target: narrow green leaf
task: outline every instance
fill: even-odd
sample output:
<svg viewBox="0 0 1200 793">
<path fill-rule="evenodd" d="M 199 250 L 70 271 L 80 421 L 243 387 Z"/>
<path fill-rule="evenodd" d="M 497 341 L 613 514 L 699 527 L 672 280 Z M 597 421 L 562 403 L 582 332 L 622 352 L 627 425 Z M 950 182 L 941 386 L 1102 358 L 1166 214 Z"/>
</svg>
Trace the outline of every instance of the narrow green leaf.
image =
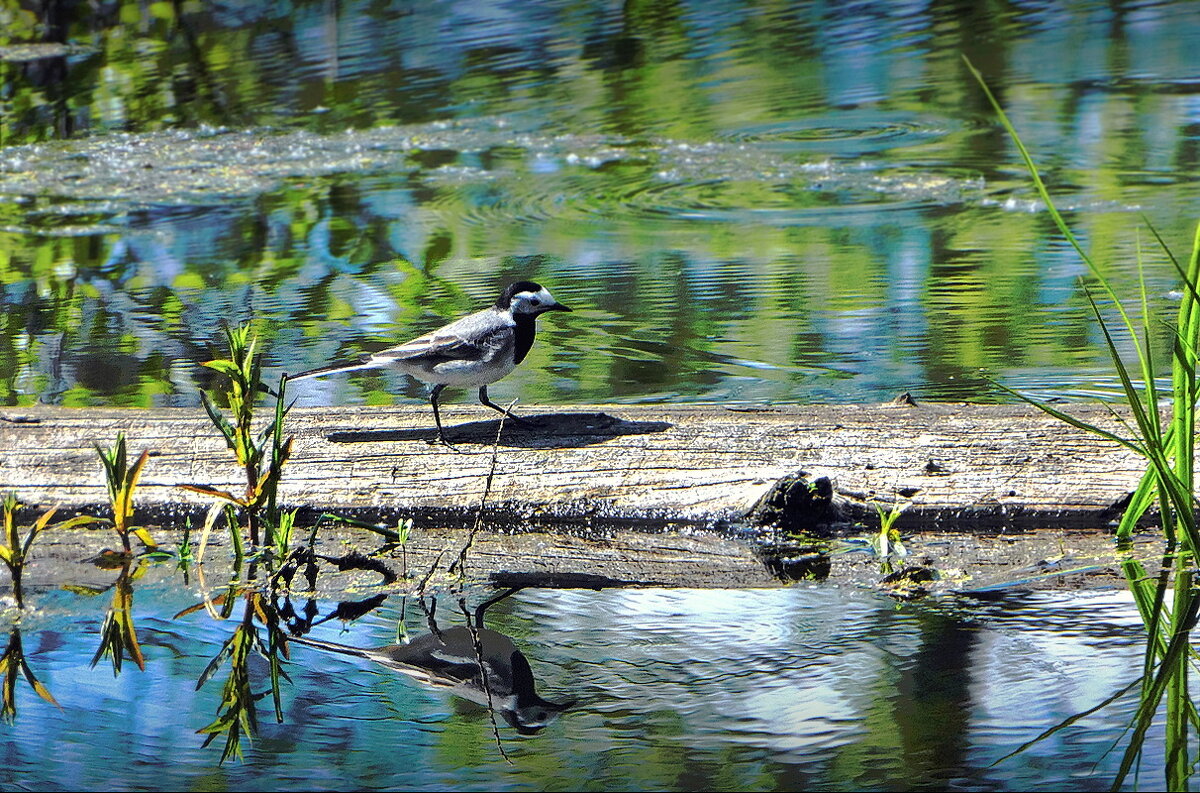
<svg viewBox="0 0 1200 793">
<path fill-rule="evenodd" d="M 1016 147 L 1033 182 L 1036 190 L 1052 219 L 1059 230 L 1076 251 L 1112 298 L 1116 299 L 1115 294 L 1102 274 L 1065 221 L 1055 205 L 1032 157 L 1000 104 L 988 87 L 982 75 L 964 54 L 963 59 L 968 69 L 982 89 L 998 118 Z"/>
<path fill-rule="evenodd" d="M 122 486 L 126 468 L 126 439 L 124 433 L 118 433 L 116 444 L 114 448 L 113 466 L 115 470 L 118 489 Z"/>
<path fill-rule="evenodd" d="M 1158 436 L 1157 427 L 1151 427 L 1150 423 L 1157 424 L 1158 419 L 1157 408 L 1153 405 L 1149 410 L 1143 405 L 1139 394 L 1131 379 L 1109 330 L 1100 313 L 1099 308 L 1089 291 L 1085 287 L 1085 294 L 1099 322 L 1101 330 L 1130 408 L 1133 414 L 1141 436 L 1145 441 Z"/>
<path fill-rule="evenodd" d="M 1011 758 L 1092 714 L 1108 706 L 1130 692 L 1135 687 L 1141 683 L 1140 677 L 1132 682 L 1098 704 L 1082 712 L 1075 714 L 1044 731 L 1034 738 L 1026 742 L 1007 754 L 992 762 L 988 767 L 994 767 Z"/>
<path fill-rule="evenodd" d="M 196 684 L 195 690 L 199 690 L 220 668 L 223 664 L 232 654 L 234 650 L 234 637 L 230 637 L 222 646 L 219 652 L 210 661 L 202 672 Z"/>
<path fill-rule="evenodd" d="M 109 523 L 111 522 L 103 518 L 99 518 L 85 515 L 79 515 L 57 524 L 51 527 L 57 530 L 64 530 L 86 525 L 97 523 Z"/>
<path fill-rule="evenodd" d="M 48 690 L 33 674 L 24 658 L 21 658 L 21 665 L 28 683 L 39 697 L 62 710 L 61 706 Z"/>
<path fill-rule="evenodd" d="M 200 391 L 201 402 L 213 424 L 219 429 L 225 439 L 227 444 L 230 449 L 236 451 L 237 447 L 236 440 L 236 432 L 234 428 L 221 412 L 213 403 L 207 394 L 204 390 Z"/>
<path fill-rule="evenodd" d="M 1134 730 L 1111 788 L 1115 791 L 1121 788 L 1143 746 L 1146 733 L 1150 727 L 1168 684 L 1178 671 L 1176 663 L 1187 648 L 1189 635 L 1187 631 L 1180 631 L 1173 636 L 1163 659 L 1148 691 L 1144 692 L 1135 720 Z"/>
<path fill-rule="evenodd" d="M 223 500 L 238 506 L 245 506 L 244 500 L 226 491 L 195 485 L 186 484 L 176 486 L 181 489 Z"/>
<path fill-rule="evenodd" d="M 158 544 L 146 528 L 142 527 L 130 527 L 131 531 L 148 550 L 152 551 L 158 548 Z"/>
<path fill-rule="evenodd" d="M 36 520 L 32 527 L 32 531 L 35 533 L 42 531 L 59 508 L 60 505 L 53 505 Z"/>
<path fill-rule="evenodd" d="M 219 372 L 235 379 L 240 373 L 239 369 L 233 360 L 219 359 L 203 362 L 201 365 Z"/>
<path fill-rule="evenodd" d="M 1107 430 L 1069 415 L 1047 404 L 1031 398 L 996 381 L 990 381 L 994 385 L 1052 416 L 1075 427 L 1115 442 L 1130 449 L 1143 457 L 1148 456 L 1145 448 L 1130 440 L 1116 435 Z"/>
</svg>

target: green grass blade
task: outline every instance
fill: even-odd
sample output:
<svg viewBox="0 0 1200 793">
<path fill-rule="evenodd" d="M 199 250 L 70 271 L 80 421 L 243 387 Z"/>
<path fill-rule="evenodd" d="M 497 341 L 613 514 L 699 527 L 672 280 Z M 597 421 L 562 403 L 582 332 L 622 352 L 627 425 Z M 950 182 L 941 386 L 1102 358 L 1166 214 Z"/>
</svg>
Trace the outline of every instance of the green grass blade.
<svg viewBox="0 0 1200 793">
<path fill-rule="evenodd" d="M 1049 405 L 1029 397 L 996 381 L 991 381 L 993 385 L 1037 408 L 1057 419 L 1077 428 L 1115 442 L 1127 448 L 1144 457 L 1148 456 L 1146 449 L 1135 442 L 1117 435 L 1098 426 L 1071 416 Z"/>
<path fill-rule="evenodd" d="M 1139 755 L 1149 729 L 1169 683 L 1179 670 L 1178 662 L 1182 659 L 1186 660 L 1186 651 L 1189 647 L 1189 633 L 1185 631 L 1177 631 L 1172 637 L 1164 657 L 1150 687 L 1143 694 L 1142 700 L 1136 715 L 1134 730 L 1111 788 L 1115 791 L 1120 789 Z M 1195 615 L 1191 614 L 1182 624 L 1187 624 L 1194 620 Z M 1180 619 L 1182 615 L 1176 614 L 1176 620 Z"/>
<path fill-rule="evenodd" d="M 1118 525 L 1116 535 L 1119 540 L 1129 539 L 1132 535 L 1141 519 L 1149 509 L 1158 493 L 1156 471 L 1152 468 L 1147 468 L 1142 477 L 1136 489 L 1132 493 Z"/>
<path fill-rule="evenodd" d="M 1146 439 L 1148 444 L 1162 446 L 1162 432 L 1161 423 L 1158 419 L 1158 404 L 1159 400 L 1156 381 L 1149 306 L 1148 302 L 1144 264 L 1139 236 L 1136 246 L 1136 254 L 1139 276 L 1139 286 L 1142 322 L 1141 335 L 1142 342 L 1139 348 L 1139 360 L 1141 365 L 1142 379 L 1146 393 L 1146 402 L 1149 412 L 1156 419 L 1149 424 L 1155 431 L 1154 437 Z"/>
<path fill-rule="evenodd" d="M 366 529 L 382 536 L 391 541 L 396 542 L 400 541 L 401 535 L 397 531 L 386 526 L 356 519 L 337 515 L 332 513 L 323 513 L 318 519 L 318 523 L 327 519 L 336 522 L 357 527 Z"/>
<path fill-rule="evenodd" d="M 1007 760 L 1023 752 L 1033 746 L 1079 721 L 1103 709 L 1127 694 L 1142 682 L 1142 678 L 1140 677 L 1096 705 L 1082 712 L 1075 714 L 1047 729 L 1037 736 L 1021 745 L 1012 751 L 989 764 L 989 768 L 994 767 Z"/>
<path fill-rule="evenodd" d="M 229 448 L 236 452 L 236 432 L 234 428 L 221 412 L 213 403 L 205 391 L 201 390 L 200 393 L 201 401 L 210 419 L 223 435 Z"/>
<path fill-rule="evenodd" d="M 1149 410 L 1143 405 L 1141 396 L 1135 387 L 1108 328 L 1102 317 L 1098 306 L 1089 291 L 1085 287 L 1085 294 L 1099 322 L 1104 339 L 1136 423 L 1141 437 L 1144 441 L 1147 449 L 1154 448 L 1149 444 L 1159 436 L 1157 405 L 1150 405 Z"/>
<path fill-rule="evenodd" d="M 1016 147 L 1033 181 L 1035 188 L 1060 232 L 1075 249 L 1095 274 L 1098 270 L 1050 198 L 1048 190 L 1030 154 L 998 101 L 988 87 L 981 74 L 964 54 L 963 59 L 968 69 L 978 83 L 1006 131 Z"/>
</svg>

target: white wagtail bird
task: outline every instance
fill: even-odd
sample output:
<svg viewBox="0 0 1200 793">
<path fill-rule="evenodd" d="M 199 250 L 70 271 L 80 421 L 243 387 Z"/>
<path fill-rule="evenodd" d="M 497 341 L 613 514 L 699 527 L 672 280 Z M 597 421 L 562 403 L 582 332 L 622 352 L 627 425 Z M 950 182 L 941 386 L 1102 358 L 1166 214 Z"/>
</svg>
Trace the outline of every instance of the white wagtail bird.
<svg viewBox="0 0 1200 793">
<path fill-rule="evenodd" d="M 507 415 L 513 415 L 488 399 L 487 386 L 510 374 L 527 355 L 534 341 L 537 316 L 548 311 L 572 311 L 560 303 L 542 285 L 529 281 L 518 281 L 508 286 L 493 306 L 464 317 L 411 341 L 364 356 L 358 362 L 326 366 L 289 377 L 289 381 L 341 372 L 387 368 L 394 369 L 424 382 L 435 384 L 430 395 L 440 442 L 447 443 L 440 418 L 438 398 L 446 386 L 478 388 L 479 399 L 482 404 Z"/>
</svg>

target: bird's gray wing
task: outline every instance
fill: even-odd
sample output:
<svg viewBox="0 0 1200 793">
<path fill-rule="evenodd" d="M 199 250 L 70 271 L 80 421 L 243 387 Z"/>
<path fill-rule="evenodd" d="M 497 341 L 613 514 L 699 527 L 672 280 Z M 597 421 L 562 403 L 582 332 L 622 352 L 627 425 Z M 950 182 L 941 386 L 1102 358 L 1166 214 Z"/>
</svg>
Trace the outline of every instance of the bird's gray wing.
<svg viewBox="0 0 1200 793">
<path fill-rule="evenodd" d="M 382 368 L 399 361 L 431 365 L 454 360 L 488 360 L 500 353 L 511 340 L 513 331 L 502 315 L 489 308 L 458 320 L 430 333 L 401 344 L 364 356 L 354 362 L 330 365 L 301 373 L 288 378 L 294 380 L 341 372 Z"/>
<path fill-rule="evenodd" d="M 453 360 L 487 359 L 501 349 L 512 333 L 512 329 L 495 311 L 485 310 L 465 317 L 428 334 L 399 345 L 376 352 L 371 357 L 373 364 L 384 365 L 393 361 L 424 362 L 434 363 Z"/>
</svg>

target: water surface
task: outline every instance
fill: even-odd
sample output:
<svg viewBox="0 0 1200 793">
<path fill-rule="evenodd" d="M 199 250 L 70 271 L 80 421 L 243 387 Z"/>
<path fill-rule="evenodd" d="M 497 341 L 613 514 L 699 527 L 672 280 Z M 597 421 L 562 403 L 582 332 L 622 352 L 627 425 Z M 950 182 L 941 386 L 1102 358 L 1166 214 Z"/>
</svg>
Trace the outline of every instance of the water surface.
<svg viewBox="0 0 1200 793">
<path fill-rule="evenodd" d="M 271 373 L 309 368 L 403 340 L 493 300 L 505 283 L 521 277 L 542 281 L 577 312 L 543 321 L 542 337 L 522 370 L 494 387 L 496 399 L 570 403 L 609 401 L 793 402 L 883 400 L 905 390 L 927 399 L 999 400 L 986 376 L 1045 397 L 1111 396 L 1117 389 L 1079 280 L 1085 269 L 1038 208 L 1015 153 L 960 59 L 971 56 L 1001 97 L 1085 242 L 1122 292 L 1136 296 L 1137 227 L 1144 214 L 1183 256 L 1198 212 L 1195 50 L 1200 46 L 1200 14 L 1193 3 L 1018 3 L 996 9 L 938 2 L 776 3 L 695 1 L 658 3 L 251 3 L 190 5 L 109 3 L 103 12 L 68 11 L 49 28 L 22 14 L 0 36 L 0 399 L 7 403 L 195 405 L 204 361 L 226 321 L 256 319 L 268 341 Z M 424 388 L 399 376 L 362 372 L 305 385 L 304 404 L 378 403 L 423 398 Z M 1149 255 L 1151 306 L 1169 315 L 1176 279 L 1161 255 Z M 31 41 L 65 42 L 48 57 L 3 46 Z"/>
<path fill-rule="evenodd" d="M 992 767 L 993 763 L 1048 727 L 1097 704 L 1131 681 L 1141 662 L 1141 628 L 1130 598 L 1119 592 L 1011 594 L 989 601 L 944 599 L 906 604 L 860 589 L 818 586 L 771 590 L 525 590 L 489 609 L 486 626 L 509 637 L 531 665 L 541 697 L 570 707 L 535 734 L 523 735 L 499 718 L 495 734 L 486 710 L 446 691 L 421 685 L 373 662 L 294 645 L 282 687 L 283 724 L 275 723 L 268 695 L 258 703 L 259 733 L 240 762 L 219 763 L 221 738 L 205 749 L 196 730 L 213 721 L 228 664 L 197 690 L 196 681 L 241 617 L 217 622 L 204 611 L 173 617 L 200 599 L 173 574 L 157 568 L 135 584 L 133 611 L 146 660 L 144 672 L 127 660 L 115 678 L 107 660 L 90 667 L 105 602 L 60 590 L 35 593 L 35 610 L 20 621 L 28 663 L 62 707 L 42 702 L 20 681 L 12 723 L 3 727 L 5 763 L 0 782 L 7 789 L 332 789 L 693 790 L 1106 789 L 1120 759 L 1111 752 L 1137 703 L 1125 699 Z M 411 641 L 431 630 L 415 600 L 393 596 L 360 620 L 321 622 L 309 636 L 361 648 L 396 643 L 399 626 Z M 442 632 L 465 622 L 453 597 L 438 602 L 434 616 Z M 1150 742 L 1144 755 L 1142 781 L 1161 779 L 1160 747 Z M 256 692 L 269 689 L 265 664 L 254 655 L 249 670 Z M 332 613 L 335 603 L 318 602 L 316 622 Z M 471 608 L 488 595 L 472 593 Z"/>
<path fill-rule="evenodd" d="M 906 390 L 923 399 L 1000 399 L 987 377 L 1044 397 L 1105 398 L 1118 390 L 1079 278 L 1086 271 L 1034 199 L 1016 154 L 960 59 L 969 55 L 1005 104 L 1080 236 L 1121 292 L 1135 297 L 1143 215 L 1183 255 L 1198 211 L 1200 13 L 1192 2 L 971 4 L 931 2 L 501 2 L 75 4 L 51 20 L 17 12 L 0 35 L 0 403 L 195 406 L 224 323 L 254 319 L 266 344 L 269 374 L 306 369 L 412 337 L 491 301 L 509 280 L 538 279 L 576 312 L 547 318 L 529 360 L 492 391 L 497 402 L 879 402 Z M 238 622 L 183 611 L 200 601 L 198 588 L 160 567 L 134 582 L 133 611 L 147 666 L 92 664 L 111 586 L 40 591 L 18 627 L 30 670 L 62 706 L 56 709 L 17 677 L 15 712 L 3 730 L 0 787 L 16 789 L 947 789 L 1107 788 L 1133 703 L 1123 701 L 993 767 L 1005 753 L 1129 683 L 1142 658 L 1136 613 L 1124 595 L 1059 593 L 904 605 L 860 590 L 802 586 L 770 591 L 525 591 L 492 608 L 486 620 L 527 655 L 545 699 L 574 705 L 533 736 L 512 729 L 461 697 L 419 685 L 369 661 L 294 646 L 277 725 L 268 696 L 257 702 L 259 729 L 242 762 L 227 762 L 196 733 L 215 719 L 228 666 L 195 686 Z M 321 622 L 311 636 L 365 648 L 430 630 L 418 605 L 394 595 L 359 620 Z M 423 400 L 424 388 L 396 375 L 361 373 L 306 384 L 302 405 Z M 1174 311 L 1174 271 L 1148 252 L 1149 305 L 1161 317 Z M 1141 779 L 1161 780 L 1160 748 L 1148 746 Z M 267 662 L 250 655 L 253 691 L 267 691 Z M 462 622 L 452 598 L 438 606 L 442 623 Z M 1156 343 L 1165 350 L 1171 332 L 1155 324 Z"/>
</svg>

